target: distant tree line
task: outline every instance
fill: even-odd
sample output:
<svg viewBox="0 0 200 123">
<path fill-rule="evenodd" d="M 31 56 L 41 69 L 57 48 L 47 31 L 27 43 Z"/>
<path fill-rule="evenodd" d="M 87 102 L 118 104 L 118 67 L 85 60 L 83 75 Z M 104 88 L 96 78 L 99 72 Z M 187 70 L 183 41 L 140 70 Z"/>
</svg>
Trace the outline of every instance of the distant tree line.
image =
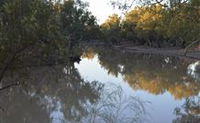
<svg viewBox="0 0 200 123">
<path fill-rule="evenodd" d="M 124 17 L 120 17 L 119 15 L 115 14 L 111 16 L 100 26 L 104 36 L 104 39 L 113 43 L 119 43 L 123 41 L 131 41 L 136 44 L 145 45 L 153 47 L 185 47 L 194 42 L 200 40 L 200 0 L 190 0 L 186 1 L 182 0 L 173 0 L 161 1 L 157 0 L 153 2 L 145 0 L 146 4 L 139 5 L 125 13 Z M 118 7 L 120 8 L 127 7 L 127 5 L 121 4 L 116 5 L 122 5 Z"/>
</svg>

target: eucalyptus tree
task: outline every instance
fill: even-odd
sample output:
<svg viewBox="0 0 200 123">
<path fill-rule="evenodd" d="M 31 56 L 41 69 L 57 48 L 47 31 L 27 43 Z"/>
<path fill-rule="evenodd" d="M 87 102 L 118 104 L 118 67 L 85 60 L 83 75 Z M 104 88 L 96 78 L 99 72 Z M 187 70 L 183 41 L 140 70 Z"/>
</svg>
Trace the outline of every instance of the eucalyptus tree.
<svg viewBox="0 0 200 123">
<path fill-rule="evenodd" d="M 101 29 L 104 35 L 105 40 L 110 41 L 115 44 L 115 43 L 119 42 L 121 33 L 121 29 L 120 24 L 121 18 L 116 14 L 111 15 L 113 16 L 109 16 L 109 18 L 101 25 Z"/>
<path fill-rule="evenodd" d="M 30 63 L 32 59 L 38 57 L 37 61 L 40 63 L 55 63 L 59 61 L 68 58 L 71 52 L 72 46 L 76 43 L 81 40 L 88 40 L 92 38 L 96 38 L 99 32 L 99 28 L 96 22 L 96 18 L 86 9 L 87 4 L 79 0 L 74 1 L 72 0 L 65 1 L 59 0 L 1 0 L 0 3 L 0 67 L 3 68 L 0 75 L 9 67 L 11 63 Z"/>
<path fill-rule="evenodd" d="M 6 63 L 15 59 L 19 56 L 18 55 L 23 53 L 23 55 L 32 54 L 33 54 L 33 50 L 37 45 L 37 50 L 45 49 L 45 46 L 49 48 L 50 44 L 54 44 L 52 46 L 56 47 L 59 45 L 55 45 L 57 40 L 61 40 L 60 32 L 59 27 L 60 29 L 59 24 L 56 19 L 54 10 L 53 5 L 52 3 L 45 0 L 14 0 L 16 1 L 10 0 L 5 0 L 5 1 L 1 7 L 2 12 L 1 15 L 1 33 L 2 35 L 0 40 L 1 48 L 1 55 L 4 55 L 6 58 L 8 55 L 8 61 L 2 56 L 1 57 Z"/>
<path fill-rule="evenodd" d="M 94 32 L 98 30 L 98 26 L 96 22 L 96 18 L 87 10 L 88 5 L 87 4 L 80 1 L 68 0 L 69 1 L 65 1 L 61 8 L 61 18 L 62 28 L 64 33 L 69 35 L 71 39 L 71 40 L 76 41 L 81 40 L 85 40 L 90 38 L 95 35 Z M 94 33 L 89 35 L 88 33 L 92 33 L 92 32 Z"/>
<path fill-rule="evenodd" d="M 184 47 L 189 46 L 194 43 L 199 41 L 200 32 L 199 30 L 200 26 L 199 13 L 199 5 L 200 5 L 198 0 L 121 0 L 123 1 L 116 0 L 111 1 L 113 6 L 118 8 L 123 11 L 124 15 L 121 24 L 121 28 L 123 32 L 123 37 L 127 40 L 134 40 L 132 41 L 138 40 L 143 43 L 153 46 L 160 47 L 165 46 L 169 46 Z"/>
</svg>

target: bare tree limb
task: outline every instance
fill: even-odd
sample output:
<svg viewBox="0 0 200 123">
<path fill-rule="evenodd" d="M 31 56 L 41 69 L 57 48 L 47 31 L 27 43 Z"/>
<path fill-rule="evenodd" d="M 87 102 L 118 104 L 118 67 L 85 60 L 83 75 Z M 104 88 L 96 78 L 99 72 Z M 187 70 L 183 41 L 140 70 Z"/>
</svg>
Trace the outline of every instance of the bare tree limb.
<svg viewBox="0 0 200 123">
<path fill-rule="evenodd" d="M 14 86 L 17 86 L 21 84 L 18 82 L 16 83 L 12 83 L 14 84 L 7 85 L 1 88 L 0 87 L 0 91 L 10 88 Z"/>
<path fill-rule="evenodd" d="M 186 56 L 189 49 L 190 48 L 194 45 L 200 42 L 200 40 L 196 40 L 198 41 L 194 41 L 184 49 L 184 56 Z"/>
</svg>

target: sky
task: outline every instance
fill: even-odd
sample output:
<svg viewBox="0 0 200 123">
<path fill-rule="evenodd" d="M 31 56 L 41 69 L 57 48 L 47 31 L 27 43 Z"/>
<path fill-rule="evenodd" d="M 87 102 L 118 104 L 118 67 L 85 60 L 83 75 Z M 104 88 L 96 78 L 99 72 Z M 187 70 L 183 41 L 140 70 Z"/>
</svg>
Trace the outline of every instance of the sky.
<svg viewBox="0 0 200 123">
<path fill-rule="evenodd" d="M 97 17 L 97 20 L 99 24 L 102 24 L 108 17 L 108 16 L 113 14 L 114 13 L 120 13 L 118 9 L 117 11 L 115 8 L 115 11 L 111 5 L 109 5 L 109 0 L 82 0 L 89 3 L 89 11 L 91 11 L 93 15 Z"/>
<path fill-rule="evenodd" d="M 115 13 L 119 14 L 121 13 L 120 11 L 116 9 L 114 10 L 112 6 L 110 4 L 110 0 L 81 0 L 84 2 L 88 2 L 89 4 L 89 12 L 90 10 L 95 17 L 96 15 L 97 21 L 100 24 L 102 24 L 108 17 L 109 16 Z M 139 5 L 138 4 L 136 1 L 132 7 L 137 6 L 135 5 Z M 164 2 L 168 1 L 166 0 L 162 1 Z"/>
</svg>

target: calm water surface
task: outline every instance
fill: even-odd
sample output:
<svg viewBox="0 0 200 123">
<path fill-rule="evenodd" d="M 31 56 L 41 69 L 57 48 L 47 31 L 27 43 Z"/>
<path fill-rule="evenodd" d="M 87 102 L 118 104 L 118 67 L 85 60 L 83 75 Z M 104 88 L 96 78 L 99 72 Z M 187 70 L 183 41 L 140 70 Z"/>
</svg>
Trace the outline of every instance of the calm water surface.
<svg viewBox="0 0 200 123">
<path fill-rule="evenodd" d="M 92 49 L 88 49 L 81 57 L 82 60 L 78 63 L 69 63 L 62 65 L 52 66 L 28 67 L 10 71 L 6 74 L 0 87 L 0 88 L 9 87 L 0 91 L 0 123 L 85 123 L 133 123 L 137 122 L 146 123 L 191 123 L 196 123 L 200 122 L 200 97 L 199 93 L 200 89 L 200 63 L 195 60 L 160 56 L 137 54 L 132 54 L 114 51 L 110 49 L 102 49 L 98 50 Z M 22 83 L 19 85 L 8 86 L 16 82 Z"/>
</svg>

